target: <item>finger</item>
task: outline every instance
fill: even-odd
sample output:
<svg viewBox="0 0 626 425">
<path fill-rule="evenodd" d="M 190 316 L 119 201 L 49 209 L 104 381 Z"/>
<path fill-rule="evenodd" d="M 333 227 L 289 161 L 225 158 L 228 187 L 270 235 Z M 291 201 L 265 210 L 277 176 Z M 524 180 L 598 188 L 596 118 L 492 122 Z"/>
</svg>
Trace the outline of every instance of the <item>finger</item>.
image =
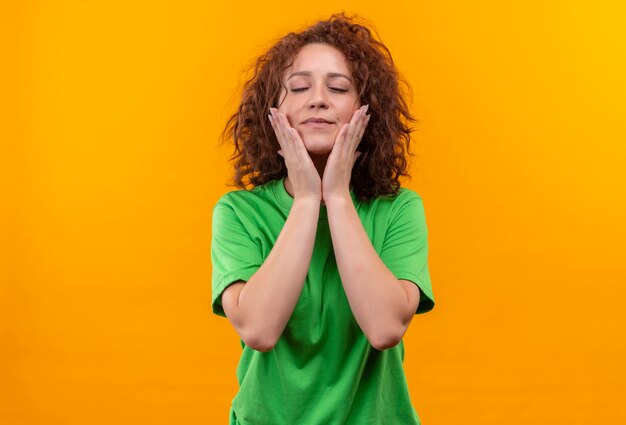
<svg viewBox="0 0 626 425">
<path fill-rule="evenodd" d="M 284 135 L 285 144 L 284 148 L 288 155 L 296 155 L 295 146 L 294 135 L 291 127 L 287 119 L 286 115 L 276 110 L 275 109 L 275 114 L 276 120 L 280 127 Z"/>
<path fill-rule="evenodd" d="M 273 112 L 274 114 L 274 121 L 281 135 L 282 139 L 282 143 L 281 147 L 286 158 L 297 158 L 297 154 L 295 148 L 294 136 L 291 130 L 292 129 L 285 115 L 274 108 Z"/>
<path fill-rule="evenodd" d="M 305 149 L 304 146 L 303 142 L 300 137 L 299 134 L 295 128 L 291 127 L 289 128 L 290 136 L 291 146 L 297 158 L 300 159 L 300 158 L 302 154 L 302 149 Z"/>
<path fill-rule="evenodd" d="M 268 117 L 274 131 L 279 144 L 282 149 L 284 149 L 285 148 L 284 143 L 284 137 L 281 130 L 279 125 L 276 121 L 275 117 L 274 117 L 270 114 Z"/>
<path fill-rule="evenodd" d="M 354 141 L 354 136 L 358 133 L 361 121 L 363 115 L 363 111 L 365 107 L 361 107 L 355 112 L 350 122 L 350 127 L 347 132 L 346 139 L 351 146 Z"/>
<path fill-rule="evenodd" d="M 353 153 L 357 148 L 361 141 L 366 128 L 369 121 L 370 115 L 366 115 L 365 111 L 369 108 L 367 104 L 363 109 L 363 111 L 357 122 L 357 126 L 352 137 L 350 141 L 350 149 Z"/>
<path fill-rule="evenodd" d="M 357 148 L 360 143 L 362 139 L 370 119 L 370 115 L 366 115 L 361 126 L 358 134 L 356 138 L 355 143 L 356 144 L 355 149 Z"/>
<path fill-rule="evenodd" d="M 270 111 L 271 111 L 272 121 L 279 134 L 283 141 L 285 141 L 285 136 L 286 136 L 282 123 L 280 119 L 279 113 L 275 108 L 271 108 Z"/>
<path fill-rule="evenodd" d="M 368 116 L 366 113 L 369 105 L 364 105 L 366 106 L 362 107 L 359 115 L 357 118 L 355 131 L 354 135 L 358 137 L 365 126 L 367 124 Z"/>
<path fill-rule="evenodd" d="M 291 128 L 293 135 L 293 145 L 296 157 L 300 161 L 312 161 L 304 143 L 298 132 L 295 128 Z"/>
<path fill-rule="evenodd" d="M 347 123 L 342 125 L 339 132 L 336 137 L 336 140 L 333 147 L 334 151 L 336 146 L 338 149 L 342 147 L 346 139 L 348 132 L 350 128 L 350 125 L 351 124 Z"/>
<path fill-rule="evenodd" d="M 355 123 L 346 124 L 346 128 L 342 138 L 338 140 L 336 144 L 338 149 L 344 156 L 348 154 L 351 150 L 354 151 L 354 148 L 352 148 L 355 128 Z"/>
</svg>

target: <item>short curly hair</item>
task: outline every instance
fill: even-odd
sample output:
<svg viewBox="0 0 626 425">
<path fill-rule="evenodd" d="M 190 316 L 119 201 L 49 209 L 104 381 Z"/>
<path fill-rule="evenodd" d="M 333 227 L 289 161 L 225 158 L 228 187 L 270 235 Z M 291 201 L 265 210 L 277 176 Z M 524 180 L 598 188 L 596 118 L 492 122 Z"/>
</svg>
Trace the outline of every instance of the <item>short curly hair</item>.
<svg viewBox="0 0 626 425">
<path fill-rule="evenodd" d="M 293 64 L 293 59 L 303 46 L 313 43 L 322 43 L 335 47 L 345 55 L 356 86 L 360 103 L 369 105 L 368 112 L 371 116 L 359 146 L 362 153 L 357 159 L 352 171 L 351 181 L 352 189 L 358 199 L 368 201 L 375 197 L 397 194 L 400 187 L 400 177 L 408 175 L 407 154 L 412 155 L 410 148 L 410 135 L 413 130 L 409 125 L 418 121 L 410 112 L 404 94 L 411 94 L 411 87 L 397 72 L 391 54 L 370 25 L 359 23 L 359 18 L 341 13 L 332 15 L 328 20 L 320 21 L 300 32 L 287 34 L 256 60 L 251 67 L 254 75 L 244 84 L 242 98 L 237 111 L 229 119 L 220 137 L 223 143 L 233 139 L 234 153 L 231 158 L 234 163 L 234 185 L 245 189 L 249 185 L 254 187 L 287 176 L 287 169 L 283 158 L 276 152 L 281 148 L 268 118 L 269 107 L 277 107 L 283 83 L 284 72 Z M 400 84 L 406 88 L 406 92 L 401 91 Z"/>
</svg>

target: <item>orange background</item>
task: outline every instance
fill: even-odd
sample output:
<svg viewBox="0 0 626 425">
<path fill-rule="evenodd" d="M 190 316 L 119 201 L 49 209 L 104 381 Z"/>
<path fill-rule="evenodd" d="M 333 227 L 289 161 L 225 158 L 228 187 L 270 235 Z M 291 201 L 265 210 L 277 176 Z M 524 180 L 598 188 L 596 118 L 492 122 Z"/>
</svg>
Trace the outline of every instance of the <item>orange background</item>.
<svg viewBox="0 0 626 425">
<path fill-rule="evenodd" d="M 337 2 L 224 2 L 223 6 L 191 1 L 145 2 L 9 1 L 0 6 L 3 57 L 2 170 L 0 324 L 0 424 L 226 424 L 230 402 L 237 389 L 235 373 L 241 346 L 228 320 L 210 314 L 210 222 L 212 206 L 227 189 L 228 151 L 216 148 L 218 135 L 237 103 L 246 65 L 280 36 L 341 10 L 371 19 L 414 90 L 413 110 L 421 121 L 416 132 L 411 187 L 424 197 L 429 232 L 431 277 L 438 306 L 431 313 L 416 316 L 405 338 L 405 366 L 413 402 L 424 424 L 609 424 L 626 422 L 626 340 L 624 308 L 626 285 L 626 107 L 626 10 L 620 1 L 503 2 L 499 1 Z"/>
</svg>

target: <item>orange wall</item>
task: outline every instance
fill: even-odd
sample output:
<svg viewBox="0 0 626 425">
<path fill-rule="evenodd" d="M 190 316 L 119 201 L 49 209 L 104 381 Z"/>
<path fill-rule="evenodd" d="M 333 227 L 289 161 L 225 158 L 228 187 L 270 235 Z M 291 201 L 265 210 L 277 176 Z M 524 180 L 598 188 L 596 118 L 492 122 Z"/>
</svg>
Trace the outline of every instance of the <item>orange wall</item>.
<svg viewBox="0 0 626 425">
<path fill-rule="evenodd" d="M 210 222 L 212 205 L 226 190 L 228 152 L 216 147 L 218 134 L 235 105 L 244 67 L 277 37 L 339 10 L 335 2 L 226 2 L 220 7 L 191 1 L 96 2 L 62 0 L 17 2 L 2 6 L 0 27 L 8 55 L 4 55 L 2 169 L 0 324 L 0 424 L 224 424 L 237 387 L 235 370 L 240 350 L 238 337 L 227 321 L 210 313 Z M 415 318 L 406 336 L 406 369 L 414 404 L 425 424 L 609 424 L 626 422 L 626 336 L 623 304 L 626 293 L 626 133 L 624 100 L 626 96 L 626 10 L 620 1 L 505 2 L 481 1 L 403 2 L 346 1 L 342 9 L 371 18 L 415 92 L 413 108 L 419 119 L 410 186 L 424 197 L 429 231 L 431 276 L 438 305 L 432 312 Z"/>
</svg>

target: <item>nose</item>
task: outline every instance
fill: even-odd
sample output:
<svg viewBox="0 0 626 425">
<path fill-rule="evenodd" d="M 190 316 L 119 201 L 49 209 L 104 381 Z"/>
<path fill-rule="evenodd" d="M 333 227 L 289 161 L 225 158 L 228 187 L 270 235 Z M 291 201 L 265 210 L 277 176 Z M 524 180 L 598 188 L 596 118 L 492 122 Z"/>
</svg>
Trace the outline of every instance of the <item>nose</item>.
<svg viewBox="0 0 626 425">
<path fill-rule="evenodd" d="M 322 84 L 316 86 L 318 88 L 311 90 L 312 97 L 309 100 L 309 108 L 312 109 L 320 108 L 321 109 L 327 109 L 329 106 L 328 100 L 326 95 L 325 86 Z"/>
</svg>

